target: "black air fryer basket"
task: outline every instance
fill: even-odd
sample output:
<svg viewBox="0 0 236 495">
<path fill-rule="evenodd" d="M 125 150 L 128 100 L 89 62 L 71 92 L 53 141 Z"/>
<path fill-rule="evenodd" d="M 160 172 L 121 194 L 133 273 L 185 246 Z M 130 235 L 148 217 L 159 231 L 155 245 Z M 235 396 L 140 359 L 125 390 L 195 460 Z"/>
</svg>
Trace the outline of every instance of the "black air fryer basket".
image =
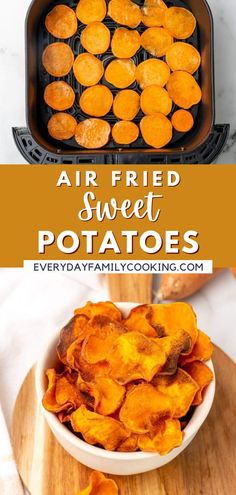
<svg viewBox="0 0 236 495">
<path fill-rule="evenodd" d="M 202 88 L 202 102 L 191 109 L 195 122 L 193 129 L 188 133 L 182 134 L 175 131 L 171 142 L 167 148 L 159 150 L 149 148 L 140 135 L 135 143 L 127 146 L 120 146 L 111 139 L 105 148 L 98 150 L 86 150 L 81 148 L 74 139 L 66 141 L 57 141 L 51 138 L 47 130 L 47 123 L 53 112 L 45 103 L 43 97 L 45 86 L 56 79 L 46 72 L 41 61 L 43 52 L 46 46 L 56 40 L 47 31 L 45 27 L 45 18 L 47 14 L 55 5 L 63 3 L 75 9 L 78 2 L 74 0 L 33 0 L 26 21 L 26 51 L 27 65 L 26 69 L 27 87 L 27 118 L 28 128 L 14 128 L 13 132 L 16 144 L 26 160 L 32 164 L 150 164 L 213 163 L 224 148 L 229 132 L 229 124 L 216 125 L 214 121 L 214 69 L 213 46 L 213 21 L 210 9 L 206 0 L 173 0 L 165 2 L 169 6 L 180 6 L 190 9 L 196 17 L 198 26 L 193 35 L 188 41 L 198 49 L 202 58 L 202 65 L 195 75 Z M 78 103 L 79 98 L 84 88 L 76 81 L 72 70 L 69 75 L 62 79 L 72 85 L 76 94 L 76 100 L 74 106 L 68 111 L 79 121 L 89 118 L 81 110 Z M 79 22 L 78 32 L 71 38 L 63 41 L 68 43 L 76 56 L 84 51 L 80 43 L 80 35 L 85 26 Z M 141 48 L 133 58 L 136 66 L 150 56 Z M 98 57 L 103 61 L 105 68 L 114 57 L 111 51 Z M 104 21 L 112 34 L 118 25 L 107 16 Z M 114 124 L 117 120 L 111 111 L 105 118 L 110 124 Z M 119 91 L 102 80 L 112 91 L 114 95 Z M 139 86 L 135 82 L 130 88 L 140 92 Z M 141 24 L 136 30 L 142 33 L 145 27 Z M 138 123 L 142 117 L 141 111 L 134 121 Z M 143 0 L 135 0 L 139 5 L 143 4 Z"/>
</svg>

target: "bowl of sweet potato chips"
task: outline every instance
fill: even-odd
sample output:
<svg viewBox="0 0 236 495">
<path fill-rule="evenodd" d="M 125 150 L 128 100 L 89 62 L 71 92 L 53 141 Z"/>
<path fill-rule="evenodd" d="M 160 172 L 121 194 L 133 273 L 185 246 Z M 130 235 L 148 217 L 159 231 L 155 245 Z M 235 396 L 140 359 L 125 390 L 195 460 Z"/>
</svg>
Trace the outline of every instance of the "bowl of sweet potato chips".
<svg viewBox="0 0 236 495">
<path fill-rule="evenodd" d="M 143 304 L 102 302 L 96 303 L 89 302 L 83 307 L 76 309 L 72 318 L 62 329 L 60 333 L 51 335 L 36 369 L 36 383 L 37 393 L 49 426 L 59 442 L 74 458 L 93 469 L 112 474 L 125 475 L 145 472 L 162 466 L 173 459 L 188 446 L 205 420 L 212 406 L 215 389 L 214 367 L 211 360 L 213 346 L 208 336 L 198 328 L 196 316 L 191 306 L 182 302 L 167 304 Z"/>
</svg>

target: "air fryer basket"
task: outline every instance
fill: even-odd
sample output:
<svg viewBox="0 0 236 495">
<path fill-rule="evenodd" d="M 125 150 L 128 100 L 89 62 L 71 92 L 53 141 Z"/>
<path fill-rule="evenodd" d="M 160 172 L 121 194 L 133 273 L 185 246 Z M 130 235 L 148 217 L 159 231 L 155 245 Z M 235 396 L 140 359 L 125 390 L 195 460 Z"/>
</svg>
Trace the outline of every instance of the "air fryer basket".
<svg viewBox="0 0 236 495">
<path fill-rule="evenodd" d="M 198 27 L 193 35 L 188 41 L 200 51 L 202 58 L 201 67 L 195 76 L 201 86 L 203 95 L 202 102 L 191 109 L 195 122 L 194 128 L 189 133 L 185 134 L 174 132 L 173 139 L 167 148 L 160 150 L 150 149 L 140 136 L 136 142 L 128 146 L 119 146 L 111 139 L 107 146 L 100 150 L 86 150 L 81 148 L 74 139 L 61 142 L 53 140 L 49 135 L 47 129 L 47 123 L 53 112 L 44 102 L 43 95 L 46 85 L 56 79 L 45 72 L 41 60 L 44 47 L 56 40 L 47 31 L 45 27 L 45 15 L 57 4 L 64 3 L 75 9 L 77 3 L 73 0 L 55 0 L 34 0 L 31 5 L 26 22 L 27 52 L 27 118 L 29 131 L 25 129 L 14 129 L 14 136 L 17 144 L 25 158 L 31 163 L 146 163 L 212 163 L 223 148 L 228 135 L 229 126 L 214 126 L 214 78 L 213 55 L 213 23 L 210 10 L 205 0 L 184 0 L 172 0 L 166 2 L 168 6 L 177 5 L 189 8 L 197 18 Z M 64 79 L 75 89 L 76 101 L 70 112 L 78 122 L 88 117 L 81 110 L 78 104 L 79 97 L 83 90 L 71 72 Z M 68 41 L 76 56 L 84 51 L 80 43 L 80 33 L 84 27 L 80 22 L 78 32 Z M 133 58 L 137 65 L 150 56 L 141 48 Z M 118 25 L 107 16 L 103 21 L 113 33 Z M 114 58 L 110 51 L 100 56 L 105 66 Z M 111 111 L 105 118 L 111 125 L 116 122 L 116 118 Z M 135 83 L 130 87 L 140 92 L 139 86 Z M 141 111 L 135 120 L 138 124 L 142 116 Z M 141 24 L 137 29 L 141 32 L 146 28 Z M 109 86 L 114 95 L 119 91 Z M 143 0 L 136 0 L 137 4 L 142 4 Z"/>
</svg>

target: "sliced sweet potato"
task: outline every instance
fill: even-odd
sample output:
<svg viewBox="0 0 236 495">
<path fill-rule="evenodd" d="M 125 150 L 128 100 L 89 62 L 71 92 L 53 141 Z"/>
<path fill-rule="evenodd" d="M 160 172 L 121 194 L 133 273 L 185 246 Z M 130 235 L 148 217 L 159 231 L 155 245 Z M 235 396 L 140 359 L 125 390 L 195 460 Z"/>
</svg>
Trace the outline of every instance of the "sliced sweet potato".
<svg viewBox="0 0 236 495">
<path fill-rule="evenodd" d="M 126 144 L 124 145 L 130 144 L 137 140 L 137 139 L 139 135 L 139 128 L 135 123 L 128 121 L 123 120 L 118 122 L 113 126 L 112 131 L 112 136 L 115 142 L 119 144 Z"/>
<path fill-rule="evenodd" d="M 48 380 L 48 386 L 47 390 L 44 395 L 42 402 L 43 405 L 46 410 L 56 413 L 63 411 L 71 412 L 79 407 L 82 403 L 82 399 L 79 390 L 76 385 L 77 374 L 71 374 L 66 371 L 60 375 L 56 373 L 55 369 L 49 369 L 46 373 Z"/>
<path fill-rule="evenodd" d="M 198 361 L 194 361 L 194 362 L 189 363 L 184 366 L 184 369 L 192 378 L 197 383 L 199 388 L 195 395 L 192 405 L 196 406 L 201 404 L 203 400 L 204 391 L 213 379 L 214 377 L 212 372 L 208 366 L 202 362 Z"/>
<path fill-rule="evenodd" d="M 95 411 L 105 416 L 114 414 L 122 404 L 126 391 L 125 387 L 117 383 L 111 378 L 107 376 L 97 376 L 94 381 L 89 383 L 83 382 L 79 385 L 79 387 L 82 397 L 84 397 L 85 403 L 90 407 L 92 406 Z"/>
<path fill-rule="evenodd" d="M 164 20 L 165 11 L 168 8 L 163 0 L 145 0 L 144 5 L 142 8 L 142 21 L 145 26 L 150 27 L 158 27 L 163 26 Z"/>
<path fill-rule="evenodd" d="M 194 124 L 194 119 L 191 113 L 192 112 L 186 111 L 188 110 L 179 109 L 172 115 L 171 122 L 175 130 L 179 132 L 187 132 L 191 130 Z"/>
<path fill-rule="evenodd" d="M 192 45 L 182 42 L 176 42 L 171 45 L 167 50 L 166 55 L 166 60 L 168 64 L 172 71 L 181 70 L 188 72 L 192 74 L 197 71 L 200 65 L 201 61 L 201 56 L 197 49 Z"/>
<path fill-rule="evenodd" d="M 121 422 L 111 417 L 101 415 L 90 411 L 83 405 L 71 414 L 71 424 L 74 431 L 81 433 L 86 442 L 93 445 L 95 444 L 102 445 L 106 450 L 115 451 L 123 441 L 130 436 L 130 432 L 126 428 Z"/>
<path fill-rule="evenodd" d="M 102 77 L 104 73 L 104 69 L 102 61 L 97 58 L 92 54 L 88 53 L 83 53 L 78 55 L 73 65 L 73 69 L 75 77 L 80 84 L 84 86 L 94 86 L 99 82 Z"/>
<path fill-rule="evenodd" d="M 107 359 L 111 351 L 113 344 L 119 336 L 123 334 L 126 330 L 124 326 L 120 323 L 115 321 L 110 320 L 108 317 L 100 315 L 96 315 L 90 323 L 91 333 L 85 340 L 82 347 L 82 356 L 87 362 L 91 364 L 95 364 L 99 362 Z"/>
<path fill-rule="evenodd" d="M 127 89 L 122 91 L 118 92 L 114 99 L 113 106 L 113 112 L 116 117 L 122 120 L 126 120 L 130 121 L 133 120 L 138 113 L 140 108 L 140 99 L 139 95 L 136 91 Z"/>
<path fill-rule="evenodd" d="M 155 337 L 159 336 L 156 330 L 151 324 L 148 317 L 149 313 L 152 313 L 152 309 L 150 305 L 140 305 L 133 308 L 130 312 L 128 316 L 123 322 L 126 327 L 130 332 L 134 331 L 135 332 L 139 332 L 149 337 Z"/>
<path fill-rule="evenodd" d="M 191 353 L 185 356 L 181 356 L 179 362 L 179 366 L 183 366 L 194 361 L 206 361 L 210 359 L 211 359 L 214 348 L 214 347 L 210 339 L 205 333 L 200 330 L 198 330 L 198 334 L 197 339 Z"/>
<path fill-rule="evenodd" d="M 74 11 L 69 7 L 65 5 L 56 5 L 46 16 L 45 24 L 48 31 L 51 34 L 56 38 L 67 39 L 71 37 L 76 33 L 78 26 L 77 18 Z"/>
<path fill-rule="evenodd" d="M 113 53 L 115 57 L 123 59 L 124 58 L 130 58 L 134 56 L 140 47 L 140 37 L 139 32 L 135 30 L 130 30 L 122 27 L 116 29 L 111 42 L 111 48 Z"/>
<path fill-rule="evenodd" d="M 167 357 L 166 361 L 164 365 L 159 372 L 160 374 L 165 375 L 172 375 L 176 373 L 179 360 L 181 356 L 189 353 L 192 348 L 192 340 L 188 332 L 183 331 L 185 330 L 180 329 L 173 334 L 163 338 L 157 340 L 159 340 L 162 347 L 165 352 Z"/>
<path fill-rule="evenodd" d="M 108 14 L 116 23 L 127 26 L 131 28 L 136 28 L 140 24 L 142 17 L 141 10 L 137 4 L 129 0 L 110 0 L 108 7 Z"/>
<path fill-rule="evenodd" d="M 69 114 L 61 112 L 53 115 L 49 120 L 47 125 L 50 136 L 57 140 L 66 140 L 70 139 L 74 136 L 76 127 L 77 126 L 77 122 L 75 118 Z"/>
<path fill-rule="evenodd" d="M 120 445 L 117 450 L 120 452 L 134 452 L 138 450 L 138 434 L 132 433 L 129 438 L 128 438 L 123 442 Z"/>
<path fill-rule="evenodd" d="M 190 37 L 195 30 L 196 26 L 196 19 L 192 13 L 188 10 L 184 8 L 180 7 L 171 7 L 165 11 L 164 20 L 164 25 L 172 35 L 175 39 L 186 39 Z"/>
<path fill-rule="evenodd" d="M 166 455 L 173 449 L 181 445 L 183 438 L 183 434 L 181 430 L 181 425 L 179 420 L 173 419 L 165 419 L 167 420 L 160 421 L 156 428 L 148 434 L 139 435 L 138 440 L 138 446 L 142 451 L 147 452 L 157 452 L 162 455 Z"/>
<path fill-rule="evenodd" d="M 79 372 L 84 382 L 91 382 L 95 380 L 95 377 L 102 376 L 108 376 L 110 370 L 108 362 L 104 361 L 99 362 L 95 364 L 89 364 L 83 357 L 81 351 L 82 347 L 82 343 L 78 339 L 68 348 L 66 356 L 67 364 L 70 368 Z"/>
<path fill-rule="evenodd" d="M 79 2 L 76 9 L 76 14 L 79 20 L 84 24 L 89 24 L 95 22 L 100 22 L 105 18 L 107 10 L 106 4 L 106 0 L 79 0 Z"/>
<path fill-rule="evenodd" d="M 72 68 L 74 60 L 74 55 L 69 45 L 61 42 L 56 42 L 58 43 L 53 43 L 47 46 L 43 52 L 42 61 L 44 67 L 49 74 L 55 77 L 62 77 L 68 74 Z"/>
<path fill-rule="evenodd" d="M 173 38 L 171 34 L 164 28 L 160 27 L 151 27 L 146 29 L 141 36 L 141 45 L 147 52 L 156 57 L 161 57 L 165 55 L 168 49 L 173 43 Z"/>
<path fill-rule="evenodd" d="M 106 145 L 109 139 L 111 130 L 110 124 L 104 120 L 99 119 L 95 118 L 91 118 L 83 121 L 78 124 L 75 134 L 75 138 L 79 145 L 85 148 L 90 149 L 97 149 L 102 147 Z"/>
<path fill-rule="evenodd" d="M 88 88 L 83 92 L 79 100 L 79 104 L 83 112 L 89 115 L 97 117 L 101 117 L 106 115 L 110 110 L 112 106 L 113 102 L 113 97 L 112 93 L 108 87 L 100 84 Z"/>
<path fill-rule="evenodd" d="M 89 319 L 88 317 L 82 314 L 83 315 L 75 315 L 69 322 L 66 326 L 61 329 L 60 335 L 59 342 L 57 346 L 57 353 L 59 358 L 61 362 L 67 365 L 67 352 L 71 344 L 78 339 L 81 343 L 87 335 L 87 326 Z"/>
<path fill-rule="evenodd" d="M 91 320 L 94 316 L 101 315 L 105 316 L 111 319 L 116 321 L 121 322 L 122 318 L 122 316 L 121 312 L 118 308 L 114 303 L 109 301 L 105 301 L 94 303 L 90 301 L 88 301 L 85 306 L 82 307 L 75 310 L 75 315 L 86 315 Z"/>
<path fill-rule="evenodd" d="M 172 106 L 172 101 L 168 94 L 168 93 L 165 89 L 161 87 L 156 85 L 152 85 L 145 88 L 141 94 L 140 103 L 141 108 L 144 114 L 149 115 L 155 114 L 157 113 L 161 113 L 167 116 L 171 112 Z"/>
<path fill-rule="evenodd" d="M 172 137 L 172 125 L 166 116 L 160 113 L 156 113 L 155 115 L 148 115 L 143 117 L 140 123 L 140 127 L 142 135 L 144 140 L 148 145 L 153 147 L 159 149 L 167 145 L 171 141 Z"/>
<path fill-rule="evenodd" d="M 135 77 L 136 65 L 132 59 L 115 59 L 110 62 L 105 71 L 105 78 L 107 82 L 120 89 L 126 88 L 135 82 Z"/>
<path fill-rule="evenodd" d="M 89 485 L 84 489 L 77 494 L 78 495 L 118 495 L 118 488 L 116 483 L 114 480 L 106 478 L 103 474 L 97 471 L 93 471 L 90 476 Z"/>
<path fill-rule="evenodd" d="M 170 75 L 170 70 L 168 65 L 163 61 L 152 58 L 147 60 L 146 60 L 138 65 L 136 69 L 136 73 L 135 76 L 138 83 L 142 90 L 148 86 L 152 85 L 156 85 L 164 87 L 167 83 L 169 79 Z"/>
<path fill-rule="evenodd" d="M 186 415 L 189 409 L 193 402 L 195 395 L 199 389 L 198 385 L 190 375 L 185 371 L 179 368 L 178 368 L 176 373 L 174 375 L 162 376 L 157 376 L 153 379 L 152 383 L 158 391 L 165 395 L 169 397 L 172 402 L 173 410 L 173 418 L 180 418 Z"/>
<path fill-rule="evenodd" d="M 80 39 L 81 43 L 85 50 L 90 53 L 95 55 L 104 53 L 108 50 L 110 43 L 110 32 L 108 28 L 101 22 L 94 22 L 86 26 L 86 28 L 82 31 Z"/>
<path fill-rule="evenodd" d="M 67 110 L 73 106 L 75 99 L 75 95 L 74 91 L 70 85 L 64 81 L 54 81 L 46 86 L 44 93 L 44 99 L 47 105 L 54 109 L 54 110 L 61 111 Z"/>
<path fill-rule="evenodd" d="M 171 74 L 167 84 L 167 88 L 169 95 L 175 103 L 177 105 L 182 108 L 187 109 L 200 102 L 202 97 L 202 93 L 200 88 L 197 82 L 192 75 L 186 72 L 182 71 L 176 71 Z"/>
</svg>

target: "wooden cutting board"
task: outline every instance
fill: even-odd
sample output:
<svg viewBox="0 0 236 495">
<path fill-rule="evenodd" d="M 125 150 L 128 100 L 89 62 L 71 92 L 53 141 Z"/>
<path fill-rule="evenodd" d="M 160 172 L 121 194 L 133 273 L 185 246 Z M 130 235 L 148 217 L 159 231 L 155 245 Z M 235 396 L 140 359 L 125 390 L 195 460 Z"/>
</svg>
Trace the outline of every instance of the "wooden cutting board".
<svg viewBox="0 0 236 495">
<path fill-rule="evenodd" d="M 116 480 L 120 490 L 120 495 L 236 495 L 236 472 L 235 468 L 236 448 L 236 365 L 217 347 L 214 354 L 214 362 L 217 380 L 216 395 L 213 407 L 204 425 L 189 447 L 172 462 L 160 469 L 140 475 L 127 477 L 111 476 Z M 34 383 L 34 369 L 32 369 L 26 378 L 19 393 L 15 406 L 12 425 L 12 437 L 13 447 L 18 468 L 24 483 L 32 495 L 74 495 L 88 484 L 90 470 L 76 461 L 62 449 L 55 439 L 44 420 L 41 408 L 37 402 Z M 151 300 L 151 278 L 147 276 L 132 277 L 118 276 L 109 280 L 111 294 L 116 295 L 115 300 L 130 300 L 140 302 Z M 143 292 L 147 297 L 142 299 Z"/>
</svg>

